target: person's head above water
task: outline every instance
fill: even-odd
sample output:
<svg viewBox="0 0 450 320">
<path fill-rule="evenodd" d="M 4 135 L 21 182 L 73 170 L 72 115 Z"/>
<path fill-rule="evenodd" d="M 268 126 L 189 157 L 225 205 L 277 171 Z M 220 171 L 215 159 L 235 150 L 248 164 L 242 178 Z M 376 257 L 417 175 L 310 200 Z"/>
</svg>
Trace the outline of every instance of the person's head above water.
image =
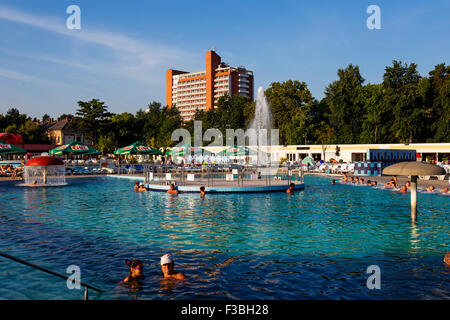
<svg viewBox="0 0 450 320">
<path fill-rule="evenodd" d="M 450 266 L 450 252 L 447 252 L 447 254 L 445 256 L 443 261 L 445 261 L 443 262 Z"/>
<path fill-rule="evenodd" d="M 334 185 L 335 183 L 335 179 L 332 179 L 331 184 Z"/>
<path fill-rule="evenodd" d="M 173 190 L 175 189 L 175 185 L 173 184 L 174 183 L 170 184 L 170 189 Z"/>
<path fill-rule="evenodd" d="M 135 278 L 135 279 L 143 276 L 143 264 L 141 260 L 135 259 L 131 260 L 127 259 L 128 260 L 125 260 L 126 265 L 128 266 L 130 271 L 130 275 L 129 277 Z"/>
<path fill-rule="evenodd" d="M 187 277 L 182 273 L 176 273 L 174 269 L 175 264 L 173 256 L 170 254 L 165 254 L 160 258 L 161 269 L 164 275 L 164 278 L 166 278 L 185 279 Z"/>
</svg>

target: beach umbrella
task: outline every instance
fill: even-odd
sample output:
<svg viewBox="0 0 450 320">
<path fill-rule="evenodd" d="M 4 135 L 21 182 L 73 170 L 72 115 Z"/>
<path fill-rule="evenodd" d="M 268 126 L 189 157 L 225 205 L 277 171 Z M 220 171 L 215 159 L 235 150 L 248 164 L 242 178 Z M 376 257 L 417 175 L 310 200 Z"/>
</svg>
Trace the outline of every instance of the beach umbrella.
<svg viewBox="0 0 450 320">
<path fill-rule="evenodd" d="M 255 155 L 258 153 L 253 150 L 248 148 L 249 147 L 243 146 L 238 146 L 234 145 L 234 146 L 228 148 L 218 153 L 218 155 L 223 156 L 238 156 Z"/>
<path fill-rule="evenodd" d="M 310 164 L 310 165 L 314 166 L 314 162 L 313 158 L 312 158 L 308 156 L 306 156 L 302 161 L 301 163 L 306 165 Z"/>
<path fill-rule="evenodd" d="M 119 155 L 129 155 L 131 154 L 136 155 L 134 154 L 141 155 L 161 155 L 162 153 L 158 150 L 150 147 L 138 141 L 136 141 L 130 145 L 122 148 L 120 148 L 114 151 L 114 154 Z"/>
<path fill-rule="evenodd" d="M 0 133 L 0 140 L 6 143 L 10 144 L 19 145 L 23 145 L 23 139 L 21 135 L 20 134 L 6 133 Z"/>
<path fill-rule="evenodd" d="M 27 151 L 12 144 L 4 142 L 5 141 L 0 140 L 0 154 L 26 154 L 27 152 Z"/>
<path fill-rule="evenodd" d="M 414 162 L 402 162 L 394 164 L 385 168 L 382 173 L 384 175 L 398 175 L 411 176 L 411 215 L 412 221 L 416 221 L 417 217 L 417 182 L 418 176 L 445 175 L 446 173 L 444 169 L 436 165 L 413 161 Z"/>
<path fill-rule="evenodd" d="M 196 147 L 192 146 L 189 144 L 184 144 L 184 145 L 172 148 L 171 150 L 166 151 L 166 155 L 177 156 L 184 156 L 195 153 L 210 154 L 210 152 L 200 147 Z"/>
<path fill-rule="evenodd" d="M 77 141 L 71 141 L 70 143 L 60 146 L 50 150 L 49 151 L 48 153 L 52 155 L 64 155 L 68 154 L 79 155 L 99 155 L 102 153 L 101 152 L 82 143 Z"/>
</svg>

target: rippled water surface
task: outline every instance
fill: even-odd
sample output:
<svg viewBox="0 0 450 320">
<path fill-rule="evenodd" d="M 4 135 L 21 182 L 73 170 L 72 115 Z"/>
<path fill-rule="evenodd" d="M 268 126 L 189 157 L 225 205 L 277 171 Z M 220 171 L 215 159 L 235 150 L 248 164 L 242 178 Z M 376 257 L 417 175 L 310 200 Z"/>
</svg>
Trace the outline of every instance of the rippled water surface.
<svg viewBox="0 0 450 320">
<path fill-rule="evenodd" d="M 398 299 L 450 299 L 450 269 L 441 262 L 450 245 L 449 211 L 450 197 L 419 193 L 419 219 L 415 225 L 410 222 L 409 195 L 385 190 L 339 184 L 332 186 L 327 178 L 307 176 L 305 191 L 290 195 L 283 193 L 261 194 L 222 194 L 208 195 L 203 199 L 194 194 L 134 193 L 133 188 L 134 181 L 106 177 L 69 179 L 66 187 L 32 188 L 20 187 L 14 182 L 0 182 L 0 250 L 63 274 L 68 266 L 74 264 L 81 268 L 81 280 L 106 290 L 103 294 L 90 293 L 90 298 L 101 299 Z M 0 299 L 81 299 L 83 294 L 81 290 L 68 290 L 65 281 L 0 257 Z M 143 260 L 146 278 L 138 292 L 118 284 L 128 274 L 124 261 L 127 257 Z M 162 283 L 158 257 L 169 252 L 175 256 L 177 269 L 188 275 L 189 281 L 182 283 Z M 378 265 L 381 270 L 381 290 L 368 290 L 365 284 L 369 275 L 366 271 L 369 265 Z M 222 263 L 231 257 L 231 263 Z"/>
</svg>

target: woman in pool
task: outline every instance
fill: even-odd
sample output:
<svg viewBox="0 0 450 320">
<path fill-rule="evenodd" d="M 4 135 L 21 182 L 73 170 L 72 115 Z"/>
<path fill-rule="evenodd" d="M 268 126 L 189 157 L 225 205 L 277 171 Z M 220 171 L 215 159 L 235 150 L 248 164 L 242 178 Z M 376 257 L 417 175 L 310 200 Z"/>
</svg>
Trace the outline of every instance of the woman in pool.
<svg viewBox="0 0 450 320">
<path fill-rule="evenodd" d="M 169 191 L 168 189 L 167 193 L 175 195 L 178 195 L 179 192 L 175 187 L 173 183 L 170 186 Z"/>
<path fill-rule="evenodd" d="M 143 274 L 143 264 L 140 260 L 136 259 L 130 260 L 127 259 L 125 262 L 129 267 L 130 274 L 122 281 L 125 283 L 129 283 L 134 282 L 145 279 L 145 277 Z"/>
<path fill-rule="evenodd" d="M 431 186 L 428 187 L 426 191 L 429 192 L 434 192 L 435 191 L 435 187 L 431 185 Z"/>
</svg>

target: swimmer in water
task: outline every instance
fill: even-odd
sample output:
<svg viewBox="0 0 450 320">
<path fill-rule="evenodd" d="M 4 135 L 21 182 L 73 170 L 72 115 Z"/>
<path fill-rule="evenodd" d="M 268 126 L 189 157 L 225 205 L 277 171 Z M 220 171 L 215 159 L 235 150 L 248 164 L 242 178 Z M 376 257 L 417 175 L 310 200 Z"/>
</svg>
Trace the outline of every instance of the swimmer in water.
<svg viewBox="0 0 450 320">
<path fill-rule="evenodd" d="M 428 187 L 426 191 L 429 192 L 434 192 L 435 191 L 435 187 L 431 185 L 431 186 Z"/>
<path fill-rule="evenodd" d="M 200 193 L 201 197 L 204 197 L 205 195 L 205 188 L 206 187 L 202 186 L 200 188 Z"/>
<path fill-rule="evenodd" d="M 139 260 L 136 259 L 130 260 L 127 259 L 125 262 L 129 267 L 129 271 L 130 271 L 129 275 L 122 281 L 126 283 L 145 279 L 145 277 L 143 274 L 143 263 Z"/>
<path fill-rule="evenodd" d="M 139 191 L 140 185 L 139 186 L 139 181 L 136 181 L 134 187 L 134 191 L 137 191 L 135 192 Z"/>
<path fill-rule="evenodd" d="M 444 263 L 450 266 L 450 252 L 446 252 L 448 253 L 445 255 L 443 262 L 444 260 Z"/>
<path fill-rule="evenodd" d="M 186 279 L 186 277 L 183 273 L 179 272 L 176 272 L 174 268 L 175 266 L 174 260 L 171 254 L 166 254 L 161 257 L 161 262 L 160 260 L 161 266 L 161 271 L 162 269 L 164 279 L 172 279 L 181 280 Z"/>
<path fill-rule="evenodd" d="M 170 189 L 166 192 L 173 195 L 178 195 L 179 192 L 175 187 L 173 183 L 170 185 Z"/>
<path fill-rule="evenodd" d="M 407 188 L 405 184 L 404 186 L 402 186 L 401 190 L 398 192 L 405 193 L 407 192 Z"/>
<path fill-rule="evenodd" d="M 286 193 L 294 193 L 294 189 L 295 185 L 294 183 L 291 183 L 289 187 L 286 191 Z"/>
<path fill-rule="evenodd" d="M 335 179 L 332 179 L 331 184 L 331 185 L 335 185 Z"/>
</svg>

